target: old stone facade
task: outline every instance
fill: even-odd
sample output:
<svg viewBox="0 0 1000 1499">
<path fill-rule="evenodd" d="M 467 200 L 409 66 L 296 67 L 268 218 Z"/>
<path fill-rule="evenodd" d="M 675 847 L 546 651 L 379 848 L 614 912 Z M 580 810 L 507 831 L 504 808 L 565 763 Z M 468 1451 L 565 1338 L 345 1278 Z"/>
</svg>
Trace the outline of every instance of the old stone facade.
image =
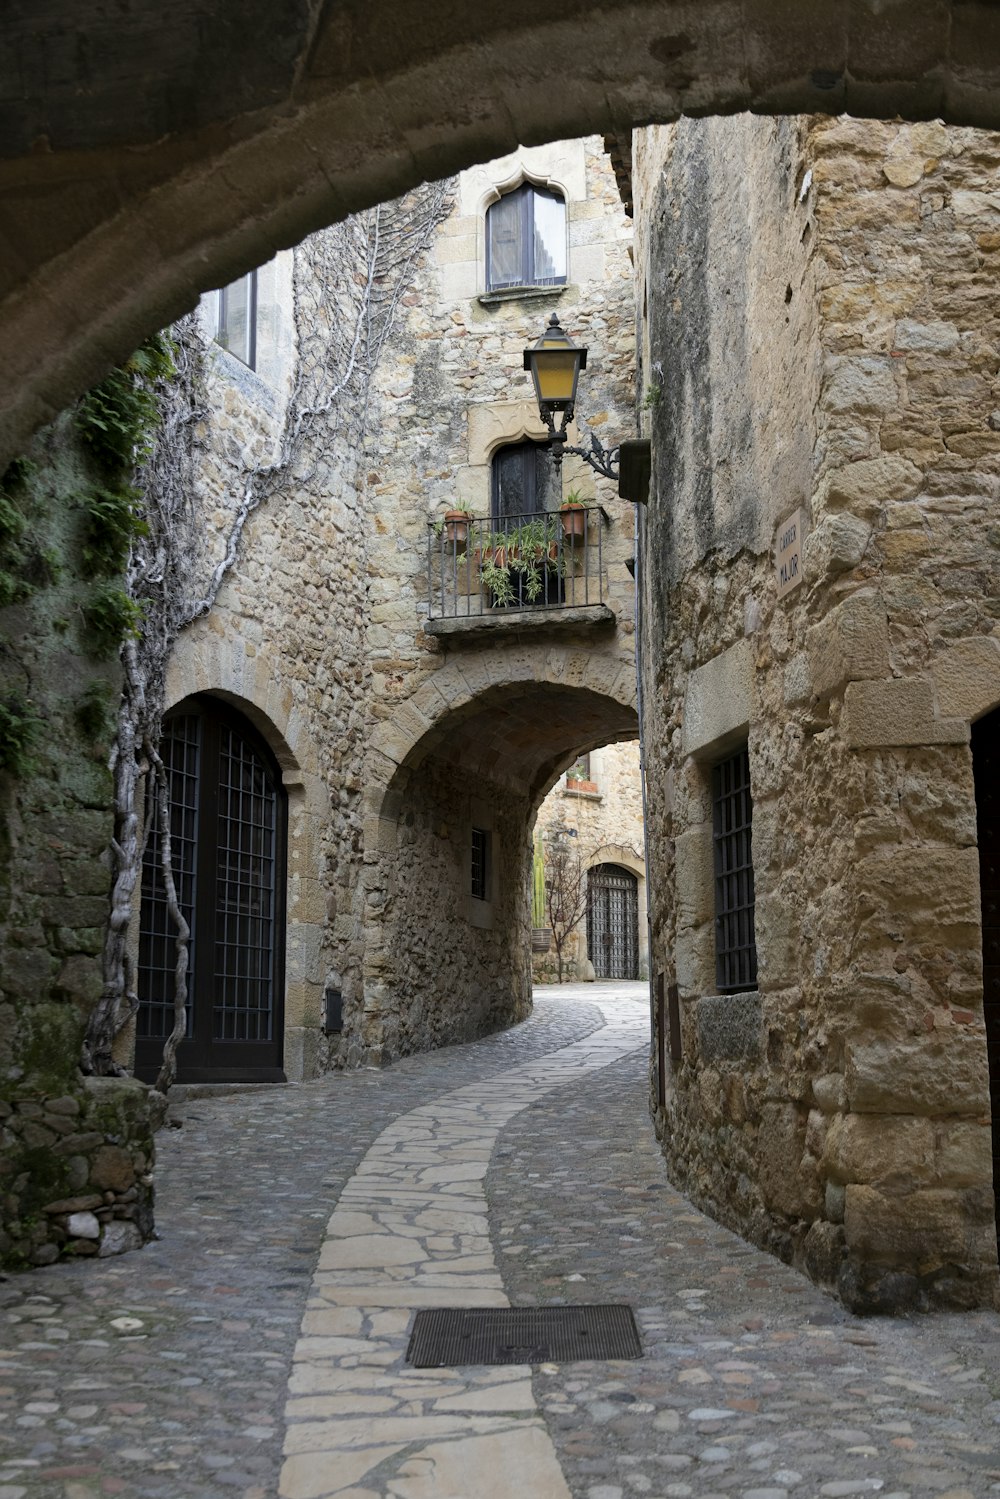
<svg viewBox="0 0 1000 1499">
<path fill-rule="evenodd" d="M 544 799 L 536 819 L 536 861 L 557 848 L 567 852 L 566 874 L 571 880 L 580 872 L 580 917 L 564 945 L 563 980 L 648 977 L 648 933 L 641 774 L 637 741 L 597 749 L 576 763 Z M 550 914 L 542 900 L 542 932 L 532 934 L 532 972 L 536 983 L 557 981 L 558 961 L 550 930 Z"/>
<path fill-rule="evenodd" d="M 974 774 L 969 730 L 1000 704 L 1000 536 L 996 264 L 1000 226 L 994 191 L 1000 142 L 978 131 L 826 119 L 740 120 L 640 131 L 635 151 L 638 304 L 644 308 L 641 358 L 654 481 L 641 529 L 642 666 L 651 867 L 655 872 L 652 969 L 658 978 L 665 1061 L 656 1116 L 673 1177 L 722 1220 L 799 1264 L 862 1311 L 935 1303 L 964 1306 L 998 1296 L 977 825 L 995 791 Z M 718 952 L 727 880 L 727 780 L 748 745 L 756 977 Z"/>
<path fill-rule="evenodd" d="M 633 510 L 578 460 L 567 457 L 565 483 L 591 499 L 587 546 L 563 549 L 561 597 L 515 609 L 495 609 L 477 574 L 484 543 L 457 553 L 443 537 L 441 518 L 456 503 L 467 505 L 480 538 L 491 531 L 492 467 L 496 451 L 544 435 L 521 356 L 553 309 L 591 356 L 585 415 L 609 445 L 631 432 L 632 290 L 628 223 L 599 140 L 534 148 L 459 175 L 446 189 L 445 214 L 402 291 L 395 319 L 365 393 L 368 421 L 360 439 L 345 442 L 338 415 L 319 425 L 296 472 L 248 522 L 240 558 L 210 612 L 182 635 L 170 666 L 168 705 L 215 697 L 246 716 L 280 764 L 288 818 L 287 937 L 283 1071 L 292 1078 L 466 1038 L 518 1019 L 530 1004 L 528 915 L 523 902 L 530 864 L 529 822 L 543 794 L 579 749 L 635 732 L 632 581 L 625 565 L 633 550 Z M 280 347 L 289 314 L 290 256 L 258 274 L 258 372 L 218 348 L 210 355 L 200 471 L 205 507 L 222 531 L 242 462 L 266 462 L 281 429 L 293 364 Z M 485 217 L 490 205 L 527 182 L 565 203 L 566 284 L 490 290 L 486 283 Z M 488 892 L 470 896 L 473 828 L 489 843 Z M 553 525 L 558 499 L 545 500 Z M 339 1013 L 330 1025 L 329 994 Z"/>
</svg>

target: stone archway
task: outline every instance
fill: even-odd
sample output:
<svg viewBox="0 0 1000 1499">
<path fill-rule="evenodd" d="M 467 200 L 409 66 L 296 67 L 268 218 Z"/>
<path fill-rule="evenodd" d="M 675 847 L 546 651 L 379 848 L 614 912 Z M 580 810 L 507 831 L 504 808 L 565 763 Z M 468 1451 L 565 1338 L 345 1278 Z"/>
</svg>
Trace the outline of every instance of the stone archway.
<svg viewBox="0 0 1000 1499">
<path fill-rule="evenodd" d="M 623 662 L 572 646 L 548 647 L 541 643 L 494 662 L 493 681 L 470 659 L 445 666 L 373 738 L 369 754 L 366 832 L 365 1054 L 374 1061 L 480 1035 L 523 1019 L 530 1007 L 529 932 L 530 825 L 542 790 L 578 755 L 582 743 L 592 747 L 635 734 L 634 675 Z"/>
<path fill-rule="evenodd" d="M 182 313 L 205 286 L 222 284 L 323 224 L 415 185 L 523 144 L 690 114 L 828 112 L 996 126 L 1000 123 L 1000 24 L 989 0 L 944 0 L 936 6 L 845 6 L 838 0 L 804 0 L 792 7 L 761 0 L 613 0 L 576 0 L 551 20 L 523 0 L 496 11 L 446 6 L 439 0 L 381 0 L 356 8 L 253 4 L 161 11 L 140 35 L 95 3 L 49 8 L 42 28 L 34 8 L 20 0 L 6 14 L 0 39 L 19 90 L 4 105 L 6 158 L 0 166 L 6 225 L 0 247 L 0 322 L 5 334 L 2 372 L 11 398 L 0 429 L 0 446 L 7 455 L 150 331 Z"/>
</svg>

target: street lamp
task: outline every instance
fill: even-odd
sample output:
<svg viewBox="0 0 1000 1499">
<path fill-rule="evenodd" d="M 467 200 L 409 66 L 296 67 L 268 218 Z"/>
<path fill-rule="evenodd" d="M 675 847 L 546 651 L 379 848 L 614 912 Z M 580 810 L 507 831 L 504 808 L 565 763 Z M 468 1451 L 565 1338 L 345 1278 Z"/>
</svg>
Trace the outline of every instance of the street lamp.
<svg viewBox="0 0 1000 1499">
<path fill-rule="evenodd" d="M 540 338 L 523 352 L 523 367 L 531 373 L 540 416 L 548 431 L 557 478 L 560 473 L 563 454 L 567 451 L 581 458 L 605 478 L 617 479 L 617 449 L 605 450 L 596 435 L 591 434 L 591 451 L 566 445 L 567 428 L 573 419 L 580 371 L 586 367 L 588 349 L 576 345 L 559 323 L 557 314 L 553 312 Z M 558 426 L 555 418 L 561 414 L 562 420 Z"/>
</svg>

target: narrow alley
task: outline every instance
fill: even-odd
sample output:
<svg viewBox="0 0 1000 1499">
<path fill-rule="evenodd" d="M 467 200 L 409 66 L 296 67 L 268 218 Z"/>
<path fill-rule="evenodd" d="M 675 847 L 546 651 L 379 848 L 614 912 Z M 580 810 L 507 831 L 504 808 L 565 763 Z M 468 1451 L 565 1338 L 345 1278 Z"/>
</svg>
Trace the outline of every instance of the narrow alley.
<svg viewBox="0 0 1000 1499">
<path fill-rule="evenodd" d="M 2 1281 L 0 1499 L 209 1499 L 321 1499 L 563 1499 L 683 1498 L 785 1499 L 879 1493 L 886 1499 L 973 1499 L 1000 1492 L 1000 1354 L 992 1312 L 860 1321 L 796 1273 L 711 1222 L 669 1186 L 646 1113 L 646 986 L 601 984 L 537 992 L 534 1017 L 511 1031 L 394 1065 L 293 1086 L 175 1103 L 182 1125 L 160 1136 L 158 1240 L 140 1253 L 87 1265 L 66 1263 Z M 419 1371 L 403 1363 L 414 1308 L 507 1304 L 626 1302 L 634 1307 L 645 1351 L 641 1361 Z"/>
</svg>

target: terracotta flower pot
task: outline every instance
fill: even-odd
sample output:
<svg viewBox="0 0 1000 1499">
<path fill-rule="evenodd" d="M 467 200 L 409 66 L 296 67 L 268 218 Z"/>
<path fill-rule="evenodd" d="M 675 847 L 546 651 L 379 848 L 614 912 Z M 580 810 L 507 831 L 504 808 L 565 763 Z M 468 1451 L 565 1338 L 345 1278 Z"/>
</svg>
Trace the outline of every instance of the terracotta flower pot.
<svg viewBox="0 0 1000 1499">
<path fill-rule="evenodd" d="M 443 520 L 443 536 L 446 543 L 454 546 L 457 551 L 464 552 L 467 544 L 469 531 L 469 517 L 466 512 L 457 510 L 450 510 L 445 512 Z"/>
<path fill-rule="evenodd" d="M 563 531 L 564 540 L 572 545 L 585 538 L 586 530 L 586 507 L 579 504 L 568 504 L 560 507 L 560 515 Z"/>
</svg>

